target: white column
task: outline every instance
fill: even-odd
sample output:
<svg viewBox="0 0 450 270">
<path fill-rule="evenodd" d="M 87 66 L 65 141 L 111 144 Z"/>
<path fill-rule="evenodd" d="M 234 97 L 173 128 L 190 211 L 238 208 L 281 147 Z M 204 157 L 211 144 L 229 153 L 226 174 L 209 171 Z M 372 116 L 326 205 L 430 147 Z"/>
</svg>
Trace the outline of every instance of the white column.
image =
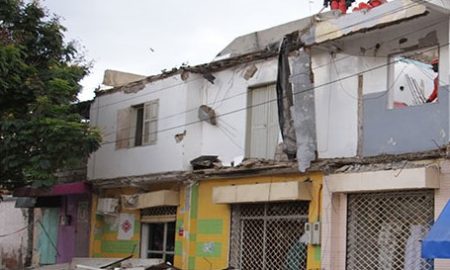
<svg viewBox="0 0 450 270">
<path fill-rule="evenodd" d="M 344 270 L 346 262 L 346 239 L 347 195 L 343 193 L 334 193 L 329 190 L 327 181 L 327 177 L 325 177 L 322 198 L 322 229 L 321 252 L 321 269 L 328 270 Z"/>
</svg>

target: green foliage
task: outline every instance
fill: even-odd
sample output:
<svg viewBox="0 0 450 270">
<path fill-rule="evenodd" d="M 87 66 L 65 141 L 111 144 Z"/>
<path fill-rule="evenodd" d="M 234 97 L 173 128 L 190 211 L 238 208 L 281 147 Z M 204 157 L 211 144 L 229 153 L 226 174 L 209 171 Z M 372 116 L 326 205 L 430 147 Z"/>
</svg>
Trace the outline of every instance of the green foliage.
<svg viewBox="0 0 450 270">
<path fill-rule="evenodd" d="M 71 104 L 77 101 L 77 95 L 81 89 L 79 82 L 88 72 L 88 66 L 81 61 L 74 46 L 63 41 L 65 28 L 60 24 L 57 18 L 49 17 L 46 12 L 36 1 L 26 2 L 19 0 L 0 0 L 0 186 L 11 188 L 30 183 L 37 185 L 49 185 L 55 183 L 55 171 L 69 168 L 85 159 L 100 146 L 101 137 L 98 131 L 89 127 L 73 109 Z"/>
</svg>

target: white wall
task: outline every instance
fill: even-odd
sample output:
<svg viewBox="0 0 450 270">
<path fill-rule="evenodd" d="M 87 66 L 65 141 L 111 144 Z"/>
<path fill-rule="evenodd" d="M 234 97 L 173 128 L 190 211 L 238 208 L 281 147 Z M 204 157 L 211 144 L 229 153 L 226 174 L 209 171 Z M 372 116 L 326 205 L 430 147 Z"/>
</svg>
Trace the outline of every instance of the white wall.
<svg viewBox="0 0 450 270">
<path fill-rule="evenodd" d="M 102 147 L 90 157 L 88 164 L 88 179 L 105 178 L 110 178 L 122 176 L 140 175 L 158 171 L 182 170 L 183 166 L 182 159 L 182 145 L 175 143 L 174 135 L 184 130 L 186 105 L 185 100 L 188 83 L 184 83 L 178 75 L 166 79 L 153 82 L 146 85 L 145 89 L 134 93 L 127 94 L 123 92 L 118 92 L 97 97 L 91 107 L 91 124 L 100 128 L 103 135 Z M 146 145 L 124 149 L 116 149 L 115 145 L 117 122 L 117 111 L 135 105 L 150 101 L 159 98 L 159 111 L 157 143 L 153 145 Z M 196 79 L 191 77 L 189 81 Z"/>
<path fill-rule="evenodd" d="M 418 44 L 420 39 L 427 41 L 424 37 L 431 32 L 436 31 L 440 48 L 440 76 L 441 84 L 448 84 L 449 80 L 449 33 L 449 18 L 433 14 L 428 16 L 361 34 L 355 34 L 337 41 L 315 46 L 312 51 L 312 65 L 314 76 L 316 112 L 316 123 L 319 158 L 351 157 L 356 155 L 358 139 L 357 126 L 358 121 L 357 112 L 357 105 L 358 75 L 363 74 L 363 94 L 380 93 L 381 97 L 388 88 L 388 60 L 390 55 L 398 53 Z M 399 43 L 400 38 L 406 38 L 407 42 Z"/>
<path fill-rule="evenodd" d="M 258 69 L 252 78 L 247 81 L 243 76 L 245 72 L 253 63 L 246 65 L 239 66 L 213 74 L 217 78 L 214 85 L 208 84 L 206 88 L 204 100 L 208 104 L 215 110 L 217 115 L 220 115 L 217 126 L 212 126 L 208 124 L 204 124 L 202 133 L 203 137 L 202 154 L 206 155 L 211 154 L 218 155 L 222 161 L 229 164 L 234 158 L 245 154 L 246 145 L 247 117 L 247 108 L 248 88 L 255 86 L 275 82 L 277 74 L 277 62 L 274 58 L 273 60 L 257 62 L 255 64 Z"/>
<path fill-rule="evenodd" d="M 28 220 L 27 209 L 15 208 L 15 200 L 7 197 L 3 202 L 0 202 L 0 269 L 22 269 L 24 265 L 27 253 L 28 235 Z"/>
<path fill-rule="evenodd" d="M 97 96 L 91 107 L 91 124 L 100 128 L 104 137 L 102 146 L 98 151 L 91 155 L 88 165 L 88 179 L 98 179 L 149 174 L 169 171 L 190 170 L 190 165 L 189 161 L 201 155 L 218 155 L 222 162 L 228 164 L 236 157 L 243 156 L 245 152 L 247 92 L 250 87 L 275 81 L 277 72 L 277 59 L 273 59 L 237 66 L 229 69 L 214 73 L 215 79 L 213 85 L 200 75 L 190 73 L 188 79 L 184 81 L 177 75 L 150 83 L 142 90 L 135 93 L 129 93 L 119 92 Z M 147 145 L 116 150 L 115 144 L 117 123 L 116 119 L 118 110 L 149 101 L 159 98 L 158 136 L 156 145 Z M 218 116 L 216 127 L 204 122 L 199 122 L 198 115 L 198 107 L 203 104 L 212 107 Z M 258 68 L 257 72 L 248 81 L 244 77 L 245 70 L 254 64 Z M 180 143 L 176 142 L 174 136 L 185 131 L 186 135 Z"/>
<path fill-rule="evenodd" d="M 313 50 L 312 61 L 314 76 L 316 115 L 316 124 L 318 153 L 320 158 L 343 157 L 356 156 L 357 129 L 357 77 L 352 75 L 358 73 L 358 61 L 357 57 L 345 55 L 338 55 L 334 59 L 327 51 L 317 50 Z M 335 72 L 337 68 L 339 75 Z M 348 79 L 342 79 L 348 77 Z"/>
</svg>

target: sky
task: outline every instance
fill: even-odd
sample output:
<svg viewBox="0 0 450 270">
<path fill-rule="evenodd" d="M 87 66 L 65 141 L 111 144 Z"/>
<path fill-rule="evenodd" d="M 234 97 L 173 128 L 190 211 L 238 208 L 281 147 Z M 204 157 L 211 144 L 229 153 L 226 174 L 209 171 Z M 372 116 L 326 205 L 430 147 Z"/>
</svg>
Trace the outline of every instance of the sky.
<svg viewBox="0 0 450 270">
<path fill-rule="evenodd" d="M 61 0 L 41 0 L 41 4 L 51 13 L 60 17 L 60 21 L 67 29 L 65 35 L 66 41 L 76 41 L 79 51 L 83 53 L 86 60 L 92 63 L 91 73 L 81 82 L 83 89 L 78 98 L 82 101 L 94 98 L 94 89 L 101 84 L 105 68 L 145 75 L 161 74 L 161 70 L 177 67 L 183 64 L 195 65 L 209 62 L 236 37 L 305 17 L 317 12 L 322 8 L 323 0 L 285 0 L 281 1 L 269 0 L 186 0 L 79 0 L 75 1 Z"/>
</svg>

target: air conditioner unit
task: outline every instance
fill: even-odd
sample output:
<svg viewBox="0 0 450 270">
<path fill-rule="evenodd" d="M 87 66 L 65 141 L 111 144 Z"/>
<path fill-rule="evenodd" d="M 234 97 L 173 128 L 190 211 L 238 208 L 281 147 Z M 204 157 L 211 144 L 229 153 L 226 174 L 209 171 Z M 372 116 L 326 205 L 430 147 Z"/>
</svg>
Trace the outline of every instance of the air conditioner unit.
<svg viewBox="0 0 450 270">
<path fill-rule="evenodd" d="M 100 214 L 113 214 L 118 212 L 119 200 L 120 199 L 112 198 L 99 198 L 98 200 L 97 209 L 97 213 Z"/>
</svg>

